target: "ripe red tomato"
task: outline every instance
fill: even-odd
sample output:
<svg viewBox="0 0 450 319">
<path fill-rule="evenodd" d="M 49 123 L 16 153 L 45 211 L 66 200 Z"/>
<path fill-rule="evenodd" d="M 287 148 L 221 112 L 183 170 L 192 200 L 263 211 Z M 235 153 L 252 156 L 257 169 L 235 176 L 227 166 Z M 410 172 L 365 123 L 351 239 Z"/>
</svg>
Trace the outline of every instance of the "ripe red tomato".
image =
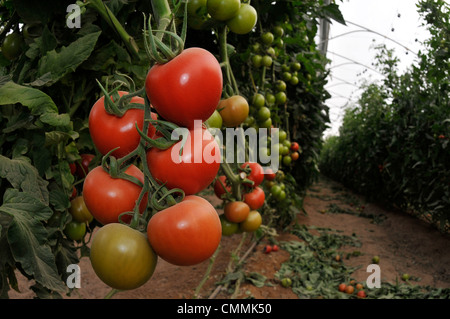
<svg viewBox="0 0 450 319">
<path fill-rule="evenodd" d="M 224 208 L 224 214 L 227 220 L 231 222 L 238 223 L 242 222 L 247 218 L 250 211 L 250 207 L 245 202 L 239 201 L 233 201 L 227 203 Z"/>
<path fill-rule="evenodd" d="M 158 256 L 170 263 L 182 266 L 194 265 L 209 259 L 218 247 L 222 236 L 222 228 L 220 219 L 215 209 L 208 201 L 201 197 L 194 195 L 188 195 L 181 202 L 159 212 L 152 216 L 148 224 L 147 233 L 149 241 Z"/>
<path fill-rule="evenodd" d="M 219 146 L 214 138 L 207 129 L 201 128 L 196 128 L 189 131 L 184 146 L 181 140 L 166 150 L 162 150 L 155 148 L 151 148 L 147 153 L 147 159 L 150 172 L 155 179 L 162 183 L 166 183 L 166 187 L 170 189 L 175 188 L 181 188 L 185 193 L 185 195 L 191 195 L 197 193 L 210 185 L 216 176 L 220 167 L 220 160 L 221 158 Z M 180 155 L 180 147 L 183 147 L 181 157 Z"/>
<path fill-rule="evenodd" d="M 271 168 L 267 168 L 265 171 L 265 175 L 264 176 L 268 181 L 272 181 L 276 179 L 276 175 Z"/>
<path fill-rule="evenodd" d="M 299 154 L 298 152 L 295 152 L 291 153 L 291 158 L 294 162 L 295 161 L 299 158 Z"/>
<path fill-rule="evenodd" d="M 226 127 L 236 127 L 245 121 L 249 113 L 249 106 L 247 100 L 243 97 L 238 95 L 234 95 L 226 99 L 221 100 L 216 108 L 218 109 L 223 121 L 223 125 Z"/>
<path fill-rule="evenodd" d="M 261 184 L 264 179 L 264 170 L 262 166 L 258 163 L 254 162 L 246 162 L 241 165 L 242 170 L 243 169 L 247 167 L 247 165 L 248 165 L 251 171 L 246 178 L 254 182 L 253 186 L 251 187 L 255 187 Z"/>
<path fill-rule="evenodd" d="M 164 64 L 155 64 L 149 71 L 147 75 L 145 85 L 146 93 L 153 106 L 161 117 L 180 126 L 189 128 L 193 128 L 195 120 L 206 121 L 214 112 L 221 97 L 223 84 L 222 73 L 220 65 L 216 58 L 209 52 L 201 48 L 188 48 L 172 60 Z"/>
<path fill-rule="evenodd" d="M 357 296 L 360 298 L 365 298 L 366 296 L 366 292 L 365 294 L 364 290 L 361 290 L 357 292 Z"/>
<path fill-rule="evenodd" d="M 223 199 L 222 196 L 222 195 L 226 193 L 226 189 L 228 192 L 232 192 L 232 188 L 231 185 L 227 185 L 227 180 L 225 175 L 221 175 L 223 176 L 219 176 L 219 177 L 214 184 L 214 190 L 215 194 L 219 199 Z M 224 187 L 225 185 L 225 189 Z"/>
<path fill-rule="evenodd" d="M 104 98 L 106 97 L 102 96 L 93 106 L 89 115 L 89 131 L 94 144 L 101 154 L 105 155 L 114 148 L 121 147 L 112 153 L 113 156 L 120 158 L 126 155 L 135 149 L 139 144 L 140 140 L 140 136 L 134 125 L 137 123 L 140 130 L 143 130 L 144 118 L 144 109 L 128 109 L 122 117 L 118 117 L 105 111 Z M 145 104 L 144 99 L 136 96 L 131 99 L 129 103 Z M 156 131 L 154 126 L 150 124 L 148 130 L 147 135 L 152 138 Z M 121 97 L 129 92 L 119 91 Z M 153 113 L 151 115 L 153 119 L 157 118 L 157 114 Z"/>
<path fill-rule="evenodd" d="M 95 157 L 95 155 L 91 154 L 81 154 L 80 157 L 81 157 L 81 161 L 76 163 L 76 175 L 81 178 L 87 177 L 86 176 L 89 171 L 89 167 L 90 163 Z"/>
<path fill-rule="evenodd" d="M 128 290 L 137 288 L 147 282 L 151 277 L 155 269 L 157 262 L 157 256 L 150 245 L 145 235 L 138 231 L 122 224 L 115 223 L 103 226 L 93 235 L 90 252 L 90 261 L 95 272 L 100 279 L 110 287 L 121 290 Z"/>
<path fill-rule="evenodd" d="M 251 192 L 244 194 L 244 202 L 248 204 L 251 210 L 256 210 L 262 207 L 264 203 L 265 199 L 265 194 L 263 190 L 259 187 L 255 187 Z"/>
<path fill-rule="evenodd" d="M 296 151 L 300 150 L 299 149 L 299 144 L 296 142 L 292 142 L 290 146 L 290 149 L 295 152 Z"/>
<path fill-rule="evenodd" d="M 84 182 L 83 189 L 83 196 L 86 206 L 95 219 L 104 225 L 111 223 L 117 223 L 120 213 L 129 212 L 133 211 L 136 201 L 140 194 L 142 188 L 138 185 L 129 181 L 119 178 L 112 178 L 100 165 L 88 173 Z M 144 175 L 136 166 L 132 165 L 125 170 L 126 174 L 133 176 L 144 183 Z M 147 200 L 145 195 L 141 203 L 140 211 L 143 212 L 146 206 Z M 122 220 L 126 222 L 130 220 L 131 216 L 124 216 L 126 217 Z"/>
<path fill-rule="evenodd" d="M 341 283 L 340 285 L 339 283 L 338 290 L 341 292 L 345 292 L 345 290 L 347 286 L 345 283 Z"/>
</svg>

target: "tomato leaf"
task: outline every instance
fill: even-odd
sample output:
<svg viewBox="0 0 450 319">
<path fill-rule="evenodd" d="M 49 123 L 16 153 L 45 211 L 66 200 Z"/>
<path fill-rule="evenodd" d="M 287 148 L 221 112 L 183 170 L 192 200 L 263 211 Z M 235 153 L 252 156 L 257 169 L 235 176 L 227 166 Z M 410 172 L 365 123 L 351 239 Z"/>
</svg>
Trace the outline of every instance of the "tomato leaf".
<svg viewBox="0 0 450 319">
<path fill-rule="evenodd" d="M 49 289 L 62 292 L 66 289 L 57 272 L 54 256 L 47 242 L 48 233 L 41 221 L 49 219 L 53 213 L 50 208 L 32 195 L 15 189 L 7 189 L 4 195 L 3 204 L 0 208 L 0 211 L 14 217 L 7 231 L 7 238 L 10 245 L 11 251 L 16 261 L 20 263 L 24 271 L 29 275 L 34 277 L 36 281 Z"/>
<path fill-rule="evenodd" d="M 47 189 L 48 182 L 41 178 L 36 168 L 30 164 L 26 157 L 22 157 L 13 159 L 10 159 L 4 156 L 0 155 L 0 177 L 7 179 L 15 189 L 19 189 L 31 195 L 47 206 L 49 202 L 49 193 Z"/>
<path fill-rule="evenodd" d="M 68 114 L 58 114 L 58 109 L 51 97 L 40 90 L 19 85 L 11 81 L 9 81 L 0 87 L 0 105 L 6 105 L 19 103 L 29 108 L 33 115 L 39 115 L 42 122 L 53 126 L 68 126 L 70 122 L 70 118 Z"/>
<path fill-rule="evenodd" d="M 66 47 L 62 47 L 58 52 L 55 49 L 51 51 L 47 52 L 47 54 L 40 59 L 38 69 L 38 76 L 42 76 L 51 71 L 52 80 L 46 84 L 50 85 L 56 82 L 67 74 L 73 72 L 83 62 L 89 58 L 102 31 L 88 34 L 71 43 L 71 44 Z"/>
</svg>

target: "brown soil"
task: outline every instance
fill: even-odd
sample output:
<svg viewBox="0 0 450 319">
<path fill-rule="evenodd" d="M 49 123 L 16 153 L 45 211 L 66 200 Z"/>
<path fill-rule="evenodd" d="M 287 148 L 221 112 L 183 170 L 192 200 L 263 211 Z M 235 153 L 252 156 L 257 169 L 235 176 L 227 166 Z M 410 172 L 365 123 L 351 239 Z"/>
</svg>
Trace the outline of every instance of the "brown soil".
<svg viewBox="0 0 450 319">
<path fill-rule="evenodd" d="M 311 187 L 304 202 L 304 208 L 307 214 L 298 213 L 298 222 L 310 226 L 324 227 L 339 230 L 348 235 L 355 234 L 362 243 L 362 247 L 358 248 L 362 255 L 342 260 L 350 266 L 361 266 L 351 275 L 358 281 L 365 281 L 369 275 L 366 271 L 367 265 L 371 264 L 373 256 L 380 256 L 381 281 L 395 282 L 405 272 L 416 278 L 422 278 L 417 284 L 450 289 L 450 238 L 427 224 L 407 214 L 391 210 L 386 210 L 376 204 L 368 203 L 361 197 L 354 194 L 335 182 L 323 178 Z M 248 282 L 241 283 L 237 290 L 229 291 L 225 287 L 218 284 L 224 277 L 233 252 L 239 245 L 242 234 L 223 238 L 209 278 L 202 287 L 197 297 L 202 298 L 228 298 L 232 297 L 242 298 L 253 297 L 259 299 L 273 298 L 280 299 L 291 299 L 298 298 L 291 289 L 282 287 L 275 276 L 282 263 L 289 259 L 289 253 L 281 249 L 277 252 L 263 254 L 263 246 L 269 242 L 265 238 L 256 245 L 250 236 L 244 241 L 237 255 L 241 257 L 245 255 L 246 261 L 243 270 L 247 273 L 255 272 L 265 276 L 270 284 L 259 288 Z M 132 291 L 119 292 L 112 298 L 131 299 L 188 299 L 195 297 L 195 291 L 202 279 L 209 265 L 208 261 L 192 267 L 175 266 L 159 259 L 155 272 L 150 280 L 144 286 Z M 81 288 L 75 290 L 69 298 L 100 299 L 112 290 L 99 280 L 92 269 L 88 258 L 83 258 L 80 263 L 81 273 Z M 28 288 L 31 284 L 24 278 L 19 276 L 19 288 L 22 292 L 9 291 L 10 298 L 19 299 L 33 298 L 34 294 Z M 329 206 L 333 202 L 340 207 L 371 214 L 377 218 L 369 218 L 347 214 L 329 212 Z M 278 234 L 275 239 L 280 242 L 299 239 L 288 232 Z M 212 204 L 218 204 L 216 198 L 211 198 Z M 353 251 L 354 246 L 347 251 Z"/>
</svg>

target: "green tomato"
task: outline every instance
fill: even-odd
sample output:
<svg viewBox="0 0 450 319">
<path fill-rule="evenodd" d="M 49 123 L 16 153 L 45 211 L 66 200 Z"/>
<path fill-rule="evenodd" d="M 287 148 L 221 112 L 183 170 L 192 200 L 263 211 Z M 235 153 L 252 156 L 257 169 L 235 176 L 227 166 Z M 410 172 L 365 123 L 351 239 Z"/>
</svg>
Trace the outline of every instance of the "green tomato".
<svg viewBox="0 0 450 319">
<path fill-rule="evenodd" d="M 267 128 L 267 129 L 271 128 L 272 124 L 272 120 L 273 119 L 269 118 L 267 119 L 261 123 L 260 124 L 259 126 L 262 128 Z"/>
<path fill-rule="evenodd" d="M 207 12 L 207 0 L 188 0 L 187 5 L 187 11 L 188 15 L 193 16 L 201 16 L 205 13 Z"/>
<path fill-rule="evenodd" d="M 255 93 L 252 99 L 252 105 L 257 108 L 260 108 L 264 106 L 265 104 L 265 96 L 260 93 Z"/>
<path fill-rule="evenodd" d="M 208 128 L 216 128 L 220 129 L 222 126 L 223 121 L 221 116 L 219 112 L 216 109 L 214 112 L 205 122 Z"/>
<path fill-rule="evenodd" d="M 253 66 L 257 68 L 261 67 L 263 58 L 262 56 L 257 54 L 258 55 L 253 55 L 251 59 Z"/>
<path fill-rule="evenodd" d="M 298 77 L 296 76 L 292 76 L 290 80 L 289 81 L 290 84 L 293 85 L 297 85 L 299 81 Z"/>
<path fill-rule="evenodd" d="M 287 132 L 283 130 L 280 129 L 278 135 L 279 139 L 279 143 L 283 143 L 284 146 L 284 141 L 286 140 L 287 136 Z"/>
<path fill-rule="evenodd" d="M 270 188 L 270 192 L 273 197 L 278 198 L 278 197 L 280 194 L 282 190 L 280 186 L 279 185 L 275 185 Z"/>
<path fill-rule="evenodd" d="M 236 233 L 239 229 L 239 224 L 228 221 L 223 214 L 221 216 L 220 214 L 220 219 L 222 227 L 222 235 L 225 236 L 230 236 Z"/>
<path fill-rule="evenodd" d="M 216 20 L 223 21 L 229 20 L 237 15 L 240 8 L 241 4 L 240 0 L 207 0 L 207 9 L 212 18 Z"/>
<path fill-rule="evenodd" d="M 267 105 L 273 105 L 276 101 L 275 95 L 271 94 L 273 93 L 268 92 L 265 97 Z"/>
<path fill-rule="evenodd" d="M 283 27 L 279 26 L 275 26 L 273 29 L 273 34 L 278 37 L 282 37 L 284 35 L 284 31 Z"/>
<path fill-rule="evenodd" d="M 301 68 L 301 64 L 298 62 L 292 62 L 290 66 L 291 70 L 294 71 L 299 71 Z"/>
<path fill-rule="evenodd" d="M 285 155 L 282 160 L 283 164 L 287 166 L 291 164 L 292 160 L 291 156 L 287 155 Z"/>
<path fill-rule="evenodd" d="M 266 45 L 270 45 L 274 41 L 274 37 L 273 33 L 269 32 L 266 32 L 262 34 L 261 37 L 262 42 Z"/>
<path fill-rule="evenodd" d="M 275 49 L 272 47 L 270 47 L 266 49 L 266 53 L 271 56 L 275 56 L 276 54 Z"/>
<path fill-rule="evenodd" d="M 236 15 L 232 18 L 226 22 L 228 27 L 233 33 L 240 34 L 247 34 L 253 29 L 256 24 L 257 20 L 257 13 L 254 7 L 248 4 L 243 3 L 240 7 Z"/>
<path fill-rule="evenodd" d="M 292 78 L 292 74 L 290 72 L 286 71 L 284 73 L 283 71 L 282 77 L 284 81 L 290 81 Z"/>
<path fill-rule="evenodd" d="M 288 147 L 290 150 L 291 144 L 291 142 L 285 138 L 282 142 L 284 146 Z M 287 133 L 286 136 L 287 138 Z"/>
<path fill-rule="evenodd" d="M 13 60 L 17 58 L 22 52 L 24 41 L 22 35 L 16 32 L 15 32 L 6 36 L 1 47 L 3 55 L 9 60 Z"/>
<path fill-rule="evenodd" d="M 286 83 L 284 81 L 280 80 L 279 79 L 276 83 L 276 89 L 279 91 L 285 91 L 287 87 Z"/>
<path fill-rule="evenodd" d="M 77 241 L 83 239 L 86 233 L 86 224 L 87 223 L 83 222 L 72 221 L 65 225 L 64 232 L 69 239 Z"/>
<path fill-rule="evenodd" d="M 264 55 L 262 58 L 262 62 L 261 60 L 263 66 L 268 68 L 269 67 L 272 65 L 273 61 L 272 57 L 268 55 Z"/>
<path fill-rule="evenodd" d="M 270 118 L 271 114 L 271 112 L 269 108 L 267 107 L 261 107 L 258 111 L 257 116 L 259 121 L 263 122 L 264 121 Z"/>
<path fill-rule="evenodd" d="M 287 99 L 286 93 L 282 91 L 281 91 L 277 93 L 276 93 L 275 97 L 276 101 L 276 104 L 280 105 L 286 103 Z"/>
</svg>

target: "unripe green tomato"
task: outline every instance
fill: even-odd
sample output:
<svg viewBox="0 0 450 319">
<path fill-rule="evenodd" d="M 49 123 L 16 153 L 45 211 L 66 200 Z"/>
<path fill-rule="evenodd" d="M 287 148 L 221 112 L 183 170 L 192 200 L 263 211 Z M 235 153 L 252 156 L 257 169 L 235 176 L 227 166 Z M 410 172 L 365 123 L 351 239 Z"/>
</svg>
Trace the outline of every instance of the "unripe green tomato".
<svg viewBox="0 0 450 319">
<path fill-rule="evenodd" d="M 288 147 L 290 150 L 291 144 L 291 142 L 285 138 L 282 142 L 284 146 Z M 287 138 L 287 134 L 286 132 L 286 136 Z"/>
<path fill-rule="evenodd" d="M 271 117 L 271 112 L 269 108 L 267 107 L 263 107 L 259 108 L 257 115 L 259 121 L 262 122 L 266 120 Z"/>
<path fill-rule="evenodd" d="M 292 74 L 289 72 L 285 71 L 284 73 L 283 71 L 282 77 L 284 81 L 290 81 L 292 78 Z"/>
<path fill-rule="evenodd" d="M 254 43 L 251 47 L 252 52 L 254 53 L 258 53 L 260 50 L 261 46 L 259 42 L 255 42 L 257 43 Z"/>
<path fill-rule="evenodd" d="M 261 67 L 263 58 L 262 56 L 257 54 L 258 55 L 253 55 L 251 59 L 253 66 L 257 68 Z"/>
<path fill-rule="evenodd" d="M 239 224 L 228 221 L 223 214 L 221 216 L 220 214 L 220 219 L 222 227 L 222 235 L 225 236 L 230 236 L 236 233 L 239 229 Z"/>
<path fill-rule="evenodd" d="M 261 122 L 259 126 L 262 128 L 266 128 L 267 129 L 271 128 L 272 124 L 272 119 L 270 118 L 266 119 L 265 121 Z"/>
<path fill-rule="evenodd" d="M 279 139 L 279 143 L 283 143 L 283 145 L 285 145 L 284 143 L 287 137 L 287 132 L 283 130 L 280 129 L 278 135 Z"/>
<path fill-rule="evenodd" d="M 260 93 L 255 93 L 252 99 L 252 105 L 256 107 L 256 108 L 260 108 L 264 106 L 265 104 L 265 96 Z"/>
<path fill-rule="evenodd" d="M 292 62 L 290 66 L 291 70 L 294 71 L 299 71 L 301 68 L 301 64 L 298 62 Z"/>
<path fill-rule="evenodd" d="M 246 34 L 252 31 L 253 27 L 256 25 L 257 19 L 257 13 L 254 7 L 248 4 L 243 3 L 235 16 L 230 19 L 226 23 L 228 27 L 233 33 L 240 34 Z"/>
<path fill-rule="evenodd" d="M 223 121 L 221 116 L 219 112 L 216 109 L 214 112 L 205 122 L 208 128 L 216 128 L 220 129 L 222 126 Z"/>
<path fill-rule="evenodd" d="M 241 5 L 241 0 L 207 0 L 207 9 L 209 13 L 213 19 L 221 21 L 225 21 L 230 19 L 237 15 Z"/>
<path fill-rule="evenodd" d="M 17 58 L 22 52 L 24 41 L 22 35 L 16 32 L 15 32 L 6 36 L 1 47 L 3 55 L 9 60 L 13 60 Z"/>
<path fill-rule="evenodd" d="M 261 37 L 262 42 L 266 45 L 271 45 L 274 40 L 274 35 L 270 32 L 266 32 L 262 34 Z"/>
<path fill-rule="evenodd" d="M 268 92 L 268 94 L 267 92 L 265 98 L 267 105 L 272 105 L 276 102 L 276 98 L 273 94 Z"/>
<path fill-rule="evenodd" d="M 282 37 L 284 34 L 284 29 L 280 26 L 275 26 L 273 30 L 273 34 L 277 37 Z"/>
<path fill-rule="evenodd" d="M 282 91 L 281 91 L 277 93 L 276 93 L 275 97 L 276 101 L 276 104 L 280 105 L 286 103 L 287 99 L 286 93 Z"/>
<path fill-rule="evenodd" d="M 275 49 L 272 47 L 270 47 L 266 49 L 266 53 L 271 56 L 275 56 L 276 54 Z"/>
<path fill-rule="evenodd" d="M 291 164 L 292 160 L 291 156 L 287 155 L 283 156 L 283 164 L 287 166 Z"/>
<path fill-rule="evenodd" d="M 264 55 L 262 58 L 262 65 L 268 68 L 269 67 L 272 65 L 273 61 L 272 57 L 268 55 Z"/>
<path fill-rule="evenodd" d="M 290 80 L 289 81 L 290 84 L 293 85 L 297 85 L 299 81 L 298 77 L 296 76 L 292 76 Z"/>
<path fill-rule="evenodd" d="M 279 91 L 285 91 L 287 87 L 286 83 L 284 81 L 280 80 L 279 79 L 276 83 L 276 89 Z"/>
<path fill-rule="evenodd" d="M 87 223 L 83 222 L 72 221 L 65 225 L 64 232 L 69 239 L 77 241 L 83 239 L 86 233 L 86 224 Z"/>
</svg>

